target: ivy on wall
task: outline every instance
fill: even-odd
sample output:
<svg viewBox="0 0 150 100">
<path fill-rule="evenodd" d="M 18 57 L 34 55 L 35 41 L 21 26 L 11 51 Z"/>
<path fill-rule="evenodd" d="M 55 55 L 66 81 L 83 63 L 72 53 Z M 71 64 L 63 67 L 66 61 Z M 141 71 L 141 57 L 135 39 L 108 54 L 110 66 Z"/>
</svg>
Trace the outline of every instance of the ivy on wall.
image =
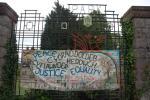
<svg viewBox="0 0 150 100">
<path fill-rule="evenodd" d="M 8 40 L 7 44 L 6 44 L 5 48 L 7 52 L 5 56 L 4 55 L 5 64 L 2 68 L 2 84 L 0 88 L 0 100 L 13 100 L 15 96 L 15 86 L 16 74 L 18 63 L 18 57 L 16 47 L 16 37 L 15 39 L 12 35 L 12 38 Z"/>
<path fill-rule="evenodd" d="M 124 71 L 125 87 L 125 97 L 126 99 L 124 100 L 135 100 L 135 96 L 136 92 L 135 87 L 135 60 L 133 48 L 133 40 L 134 36 L 133 31 L 133 24 L 131 20 L 124 20 L 126 21 L 122 21 L 122 29 L 124 41 L 124 51 L 125 49 L 124 54 Z"/>
</svg>

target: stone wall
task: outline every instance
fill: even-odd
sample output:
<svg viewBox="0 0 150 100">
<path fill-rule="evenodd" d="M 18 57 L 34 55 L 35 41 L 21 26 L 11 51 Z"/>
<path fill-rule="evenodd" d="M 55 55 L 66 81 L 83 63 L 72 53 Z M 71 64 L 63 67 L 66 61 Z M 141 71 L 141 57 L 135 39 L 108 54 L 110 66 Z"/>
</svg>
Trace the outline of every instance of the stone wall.
<svg viewBox="0 0 150 100">
<path fill-rule="evenodd" d="M 135 52 L 136 62 L 135 64 L 136 70 L 135 74 L 136 78 L 136 89 L 141 89 L 143 86 L 144 80 L 143 82 L 144 70 L 146 66 L 150 67 L 150 6 L 132 6 L 124 15 L 122 18 L 123 20 L 130 19 L 131 19 L 133 23 L 134 33 L 133 48 Z M 143 99 L 146 100 L 150 100 L 148 99 Z"/>
<path fill-rule="evenodd" d="M 2 66 L 3 67 L 5 63 L 4 56 L 5 56 L 7 52 L 5 48 L 5 47 L 7 43 L 8 39 L 11 39 L 11 37 L 14 31 L 15 25 L 17 22 L 18 16 L 15 11 L 11 8 L 5 3 L 0 3 L 0 85 L 2 81 L 1 77 L 2 73 L 1 74 L 2 70 Z"/>
<path fill-rule="evenodd" d="M 136 57 L 136 69 L 137 69 L 136 73 L 136 77 L 137 81 L 136 86 L 138 88 L 142 87 L 142 81 L 143 77 L 142 77 L 144 72 L 143 71 L 145 67 L 145 66 L 149 66 L 150 68 L 150 18 L 137 18 L 133 19 L 135 31 L 135 35 L 134 46 Z"/>
</svg>

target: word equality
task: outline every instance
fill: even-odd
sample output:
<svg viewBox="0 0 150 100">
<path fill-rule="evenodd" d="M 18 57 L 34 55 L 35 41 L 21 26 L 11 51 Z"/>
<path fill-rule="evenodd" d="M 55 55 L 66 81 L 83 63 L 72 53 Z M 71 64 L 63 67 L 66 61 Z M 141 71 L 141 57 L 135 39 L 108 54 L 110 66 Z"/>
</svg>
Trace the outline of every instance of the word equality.
<svg viewBox="0 0 150 100">
<path fill-rule="evenodd" d="M 89 67 L 81 66 L 77 66 L 75 67 L 70 69 L 71 74 L 74 75 L 75 75 L 83 73 L 93 75 L 97 76 L 95 75 L 100 75 L 100 73 L 101 71 L 97 69 Z"/>
</svg>

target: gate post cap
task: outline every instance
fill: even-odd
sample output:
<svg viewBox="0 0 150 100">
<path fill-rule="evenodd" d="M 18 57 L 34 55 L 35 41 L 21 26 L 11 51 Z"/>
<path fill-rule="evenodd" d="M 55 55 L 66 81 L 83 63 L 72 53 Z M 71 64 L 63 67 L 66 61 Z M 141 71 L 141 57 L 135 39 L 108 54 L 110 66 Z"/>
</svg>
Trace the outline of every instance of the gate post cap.
<svg viewBox="0 0 150 100">
<path fill-rule="evenodd" d="M 122 17 L 121 19 L 126 20 L 127 19 L 140 18 L 150 18 L 150 6 L 131 6 L 128 10 Z"/>
<path fill-rule="evenodd" d="M 9 17 L 11 19 L 16 23 L 17 23 L 18 17 L 17 13 L 6 3 L 0 2 L 0 15 L 5 15 Z"/>
</svg>

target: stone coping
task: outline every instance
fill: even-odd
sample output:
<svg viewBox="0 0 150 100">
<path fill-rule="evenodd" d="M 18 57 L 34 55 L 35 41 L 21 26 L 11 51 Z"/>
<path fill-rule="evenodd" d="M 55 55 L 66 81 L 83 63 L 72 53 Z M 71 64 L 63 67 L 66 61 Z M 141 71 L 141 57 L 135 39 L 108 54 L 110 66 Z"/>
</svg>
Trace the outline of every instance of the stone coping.
<svg viewBox="0 0 150 100">
<path fill-rule="evenodd" d="M 16 23 L 18 19 L 18 15 L 17 14 L 7 3 L 0 2 L 0 15 L 6 15 L 7 16 L 11 19 Z"/>
<path fill-rule="evenodd" d="M 126 19 L 140 18 L 150 18 L 150 6 L 134 6 L 130 7 L 128 11 L 124 14 L 122 18 L 123 20 Z"/>
</svg>

